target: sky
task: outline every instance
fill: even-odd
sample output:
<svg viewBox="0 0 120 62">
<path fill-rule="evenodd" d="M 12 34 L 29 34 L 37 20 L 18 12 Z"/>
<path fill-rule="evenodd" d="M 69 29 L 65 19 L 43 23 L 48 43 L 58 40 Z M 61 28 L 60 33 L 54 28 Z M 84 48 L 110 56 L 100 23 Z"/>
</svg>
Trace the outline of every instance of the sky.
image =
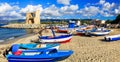
<svg viewBox="0 0 120 62">
<path fill-rule="evenodd" d="M 114 20 L 119 13 L 120 15 L 120 0 L 0 0 L 0 19 L 3 20 L 12 20 L 21 19 L 25 19 L 25 13 L 28 12 L 33 12 L 37 10 L 40 10 L 41 13 L 40 18 L 43 19 L 93 19 L 108 20 L 108 19 L 110 20 Z"/>
</svg>

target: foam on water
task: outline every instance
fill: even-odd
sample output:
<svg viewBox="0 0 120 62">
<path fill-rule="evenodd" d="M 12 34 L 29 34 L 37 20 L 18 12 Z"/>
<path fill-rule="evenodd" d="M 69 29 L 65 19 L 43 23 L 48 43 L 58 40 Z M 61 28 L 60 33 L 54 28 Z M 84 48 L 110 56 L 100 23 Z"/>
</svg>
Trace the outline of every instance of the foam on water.
<svg viewBox="0 0 120 62">
<path fill-rule="evenodd" d="M 9 40 L 16 38 L 14 37 L 10 37 Z"/>
<path fill-rule="evenodd" d="M 4 40 L 0 40 L 0 42 L 4 42 Z"/>
</svg>

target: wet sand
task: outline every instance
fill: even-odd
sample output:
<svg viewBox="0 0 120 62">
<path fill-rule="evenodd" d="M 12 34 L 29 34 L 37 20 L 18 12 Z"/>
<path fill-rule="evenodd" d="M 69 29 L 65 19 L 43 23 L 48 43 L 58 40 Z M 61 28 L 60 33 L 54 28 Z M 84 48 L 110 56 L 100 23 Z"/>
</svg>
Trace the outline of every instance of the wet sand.
<svg viewBox="0 0 120 62">
<path fill-rule="evenodd" d="M 75 52 L 67 59 L 59 62 L 118 62 L 120 61 L 119 57 L 120 59 L 120 40 L 118 41 L 111 42 L 107 42 L 103 41 L 104 37 L 104 36 L 93 37 L 77 36 L 72 36 L 72 38 L 71 42 L 63 44 L 60 45 L 60 49 L 67 50 L 65 49 L 69 50 L 73 50 Z M 15 40 L 14 43 L 3 44 L 2 46 L 0 43 L 0 58 L 1 62 L 7 62 L 7 61 L 2 55 L 3 51 L 11 45 L 17 43 L 30 43 L 30 40 L 34 40 L 37 39 L 38 35 L 37 33 L 36 35 L 26 36 L 26 37 Z M 113 30 L 110 34 L 110 35 L 119 34 L 120 34 L 120 29 L 113 29 Z M 45 33 L 42 35 L 53 35 L 51 34 L 50 33 L 50 32 L 49 33 Z"/>
</svg>

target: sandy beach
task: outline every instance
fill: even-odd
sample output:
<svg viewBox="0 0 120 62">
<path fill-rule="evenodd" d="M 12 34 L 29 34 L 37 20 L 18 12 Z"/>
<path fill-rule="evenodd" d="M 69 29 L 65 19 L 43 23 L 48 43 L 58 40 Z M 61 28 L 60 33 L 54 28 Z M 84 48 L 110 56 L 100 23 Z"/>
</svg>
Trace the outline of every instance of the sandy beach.
<svg viewBox="0 0 120 62">
<path fill-rule="evenodd" d="M 79 36 L 72 36 L 72 38 L 71 42 L 63 44 L 60 45 L 60 49 L 67 50 L 72 50 L 75 52 L 67 59 L 59 62 L 118 62 L 120 61 L 119 57 L 120 59 L 120 41 L 108 42 L 102 41 L 104 38 L 104 36 L 93 37 Z M 32 35 L 34 34 L 30 35 L 20 38 L 12 40 L 14 42 L 12 42 L 5 44 L 0 44 L 0 60 L 1 60 L 0 62 L 7 62 L 7 60 L 2 56 L 4 55 L 2 55 L 5 49 L 9 48 L 12 44 L 23 43 L 30 43 L 30 40 L 36 40 L 38 38 L 38 34 L 36 34 Z M 119 34 L 120 34 L 120 29 L 111 29 L 113 30 L 110 34 L 110 35 Z M 52 32 L 45 33 L 45 31 L 43 35 L 51 35 L 53 34 L 49 34 Z"/>
</svg>

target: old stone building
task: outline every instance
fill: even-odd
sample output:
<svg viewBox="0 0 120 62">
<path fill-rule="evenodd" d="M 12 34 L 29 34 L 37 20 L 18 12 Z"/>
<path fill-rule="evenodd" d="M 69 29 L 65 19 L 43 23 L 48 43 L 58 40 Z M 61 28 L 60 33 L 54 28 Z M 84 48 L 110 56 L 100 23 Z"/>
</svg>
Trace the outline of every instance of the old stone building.
<svg viewBox="0 0 120 62">
<path fill-rule="evenodd" d="M 34 12 L 30 12 L 26 13 L 26 24 L 40 24 L 40 10 L 38 10 Z"/>
</svg>

